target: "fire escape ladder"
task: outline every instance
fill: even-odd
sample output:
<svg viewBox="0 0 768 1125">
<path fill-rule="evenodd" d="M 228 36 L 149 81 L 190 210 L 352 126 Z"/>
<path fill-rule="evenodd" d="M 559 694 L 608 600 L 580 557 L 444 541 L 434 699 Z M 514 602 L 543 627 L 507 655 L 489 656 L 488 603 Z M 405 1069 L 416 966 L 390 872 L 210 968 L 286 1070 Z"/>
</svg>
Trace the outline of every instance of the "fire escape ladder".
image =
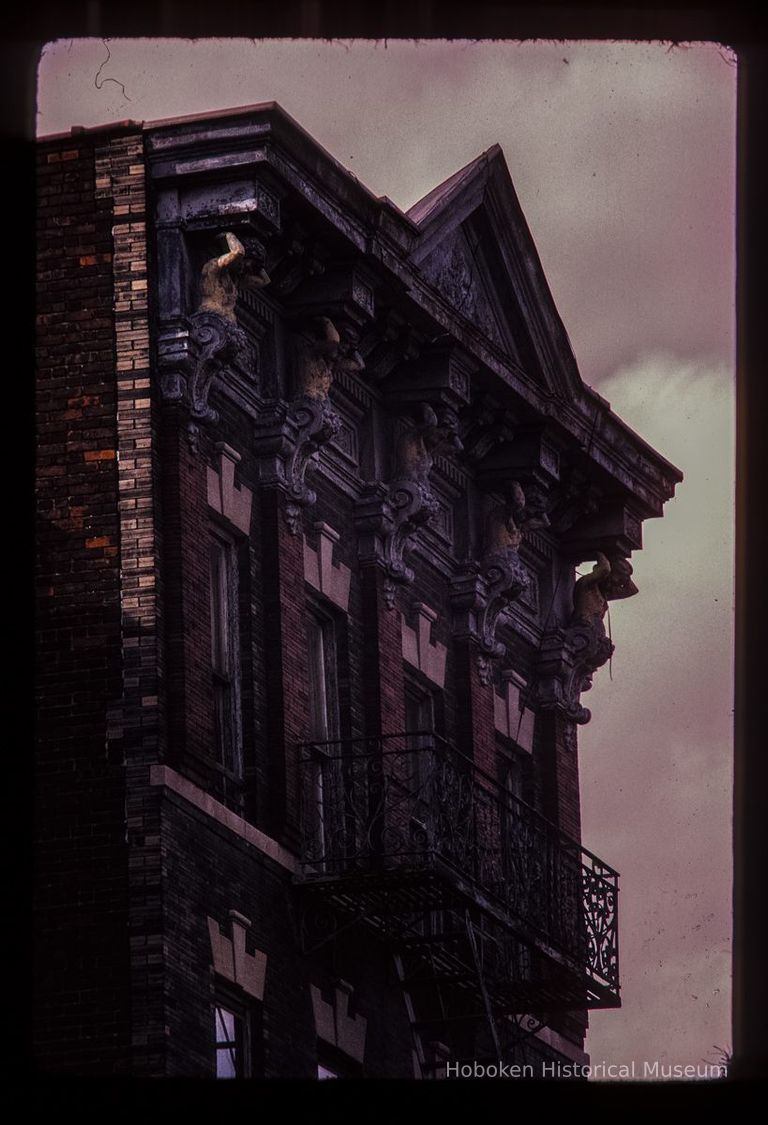
<svg viewBox="0 0 768 1125">
<path fill-rule="evenodd" d="M 435 1071 L 440 1069 L 441 1061 L 432 1058 L 433 1052 L 429 1047 L 431 1040 L 425 1040 L 424 1029 L 427 1025 L 433 1038 L 436 1022 L 440 1023 L 446 1030 L 445 1040 L 450 1041 L 448 1027 L 457 1017 L 450 1018 L 446 1012 L 440 985 L 440 974 L 436 965 L 432 948 L 426 945 L 424 952 L 429 961 L 431 972 L 431 983 L 434 990 L 434 997 L 439 1001 L 441 1017 L 438 1021 L 432 1019 L 426 1022 L 421 1020 L 418 1013 L 419 1004 L 412 994 L 412 980 L 405 966 L 403 955 L 397 951 L 393 954 L 395 966 L 411 1029 L 415 1054 L 422 1077 L 432 1077 Z M 467 908 L 464 913 L 464 926 L 479 996 L 497 1059 L 504 1057 L 490 996 L 486 984 L 482 957 L 478 947 L 476 927 Z M 465 1018 L 482 1020 L 482 1016 L 458 1017 L 462 1022 Z"/>
<path fill-rule="evenodd" d="M 411 1029 L 416 1057 L 422 1078 L 431 1077 L 442 1065 L 440 1061 L 432 1057 L 434 1052 L 426 1048 L 434 1039 L 425 1040 L 424 1027 L 429 1026 L 433 1028 L 436 1021 L 446 1028 L 448 1020 L 440 980 L 440 975 L 436 964 L 433 950 L 430 945 L 426 945 L 423 951 L 429 962 L 431 983 L 434 989 L 434 995 L 439 1003 L 440 1013 L 440 1020 L 422 1021 L 417 1013 L 418 1005 L 412 994 L 410 978 L 405 966 L 402 953 L 394 952 L 393 957 Z"/>
<path fill-rule="evenodd" d="M 394 962 L 411 1030 L 415 1055 L 418 1064 L 420 1077 L 426 1077 L 428 1066 L 420 1027 L 416 1016 L 414 1004 L 408 984 L 401 954 L 394 953 Z"/>
<path fill-rule="evenodd" d="M 498 1033 L 488 992 L 486 987 L 482 963 L 479 953 L 474 926 L 467 908 L 465 914 L 465 922 L 467 935 L 472 955 L 479 988 L 482 998 L 489 1029 L 496 1053 L 496 1057 L 500 1060 L 502 1056 Z"/>
</svg>

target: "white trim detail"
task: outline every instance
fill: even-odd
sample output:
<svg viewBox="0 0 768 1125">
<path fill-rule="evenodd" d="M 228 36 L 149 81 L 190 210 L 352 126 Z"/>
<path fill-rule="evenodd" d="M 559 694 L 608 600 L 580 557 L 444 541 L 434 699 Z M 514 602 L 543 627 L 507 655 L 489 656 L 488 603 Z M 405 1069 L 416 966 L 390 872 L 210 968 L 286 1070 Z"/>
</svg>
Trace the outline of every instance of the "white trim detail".
<svg viewBox="0 0 768 1125">
<path fill-rule="evenodd" d="M 402 654 L 404 660 L 419 670 L 433 683 L 440 688 L 444 688 L 447 650 L 446 645 L 431 642 L 431 625 L 437 620 L 438 614 L 424 603 L 417 602 L 414 607 L 417 614 L 417 627 L 413 630 L 402 618 Z"/>
<path fill-rule="evenodd" d="M 212 953 L 213 964 L 215 971 L 228 980 L 239 985 L 243 990 L 256 999 L 263 1000 L 267 960 L 267 955 L 260 950 L 256 950 L 253 955 L 247 954 L 245 946 L 245 934 L 252 922 L 235 910 L 229 910 L 232 936 L 231 940 L 225 936 L 218 922 L 208 915 L 207 920 Z"/>
<path fill-rule="evenodd" d="M 590 1065 L 590 1055 L 575 1044 L 554 1030 L 548 1027 L 543 1027 L 534 1036 L 568 1059 L 581 1065 Z"/>
<path fill-rule="evenodd" d="M 525 680 L 512 670 L 507 670 L 502 673 L 504 695 L 500 696 L 494 692 L 494 721 L 495 729 L 504 736 L 512 739 L 523 749 L 530 753 L 533 749 L 533 742 L 535 714 L 531 709 L 521 706 L 520 689 L 525 687 Z"/>
<path fill-rule="evenodd" d="M 241 461 L 241 454 L 224 442 L 217 442 L 215 448 L 220 454 L 218 470 L 209 466 L 207 472 L 207 494 L 208 504 L 242 532 L 248 534 L 250 530 L 252 499 L 252 491 L 244 485 L 237 488 L 234 484 L 234 475 L 235 465 Z"/>
<path fill-rule="evenodd" d="M 304 575 L 306 581 L 342 610 L 346 612 L 348 608 L 351 573 L 350 568 L 341 563 L 333 564 L 333 548 L 341 536 L 329 525 L 323 522 L 315 522 L 314 527 L 319 534 L 319 549 L 315 550 L 304 541 Z"/>
<path fill-rule="evenodd" d="M 336 1047 L 345 1054 L 362 1064 L 364 1060 L 367 1023 L 367 1019 L 358 1013 L 353 1017 L 349 1015 L 349 1008 L 353 987 L 345 981 L 338 981 L 333 1002 L 329 1004 L 323 999 L 320 988 L 310 983 L 310 989 L 317 1037 Z"/>
</svg>

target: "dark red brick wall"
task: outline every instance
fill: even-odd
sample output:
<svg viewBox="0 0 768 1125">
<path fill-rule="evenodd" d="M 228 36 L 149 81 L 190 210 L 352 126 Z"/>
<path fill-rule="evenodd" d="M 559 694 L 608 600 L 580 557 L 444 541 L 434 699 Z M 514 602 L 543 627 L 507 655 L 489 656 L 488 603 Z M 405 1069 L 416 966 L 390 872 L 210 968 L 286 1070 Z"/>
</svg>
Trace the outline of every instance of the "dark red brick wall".
<svg viewBox="0 0 768 1125">
<path fill-rule="evenodd" d="M 579 795 L 577 737 L 574 723 L 555 710 L 538 714 L 536 724 L 535 761 L 540 777 L 540 787 L 544 814 L 574 840 L 581 842 L 580 802 Z"/>
<path fill-rule="evenodd" d="M 303 901 L 286 887 L 291 874 L 241 840 L 212 826 L 208 818 L 172 795 L 164 800 L 167 875 L 165 944 L 166 958 L 166 988 L 175 1001 L 168 1011 L 167 1076 L 211 1076 L 214 1066 L 212 1037 L 214 981 L 207 917 L 215 919 L 229 936 L 228 912 L 234 908 L 253 922 L 246 938 L 246 951 L 260 950 L 268 957 L 263 1003 L 250 1001 L 261 1016 L 263 1076 L 270 1078 L 316 1078 L 317 1044 L 309 984 L 325 987 L 340 975 L 353 985 L 356 1008 L 367 1018 L 366 1073 L 371 1077 L 411 1077 L 411 1038 L 404 1003 L 395 978 L 394 965 L 385 945 L 361 941 L 357 930 L 340 935 L 338 949 L 333 943 L 307 955 L 302 948 Z"/>
<path fill-rule="evenodd" d="M 34 896 L 35 970 L 35 1056 L 41 1070 L 116 1073 L 127 1071 L 129 1037 L 127 903 L 127 863 L 122 752 L 107 745 L 107 712 L 119 702 L 122 688 L 115 357 L 112 311 L 112 211 L 108 202 L 95 199 L 95 139 L 87 137 L 39 145 L 37 340 L 37 461 L 39 513 L 37 545 L 37 752 L 35 810 L 37 845 Z"/>
<path fill-rule="evenodd" d="M 299 744 L 307 740 L 309 712 L 305 582 L 304 575 L 303 536 L 291 534 L 285 517 L 286 495 L 281 490 L 271 489 L 262 491 L 261 506 L 263 543 L 262 552 L 264 579 L 264 638 L 269 716 L 268 721 L 268 739 L 270 751 L 270 830 L 293 844 L 298 843 L 300 810 L 299 765 Z"/>
<path fill-rule="evenodd" d="M 492 683 L 485 685 L 480 681 L 477 664 L 477 649 L 473 644 L 462 641 L 455 644 L 457 708 L 457 723 L 460 733 L 459 748 L 493 779 L 497 773 L 493 689 Z"/>
<path fill-rule="evenodd" d="M 384 574 L 378 566 L 369 565 L 360 568 L 360 576 L 363 641 L 363 679 L 366 725 L 365 734 L 370 735 L 401 733 L 405 730 L 405 706 L 401 622 L 397 609 L 388 609 L 383 598 Z"/>
<path fill-rule="evenodd" d="M 213 701 L 211 684 L 209 562 L 209 515 L 207 501 L 207 437 L 201 435 L 198 440 L 202 448 L 195 451 L 187 428 L 188 416 L 180 406 L 166 404 L 162 408 L 160 471 L 162 475 L 163 523 L 163 553 L 166 677 L 168 713 L 168 759 L 206 786 L 212 779 L 212 749 L 214 737 Z"/>
<path fill-rule="evenodd" d="M 163 758 L 208 790 L 216 792 L 210 662 L 207 475 L 215 441 L 225 440 L 243 454 L 236 479 L 253 491 L 252 534 L 242 545 L 245 807 L 249 820 L 290 848 L 298 844 L 299 796 L 298 745 L 308 737 L 307 600 L 302 537 L 291 535 L 284 517 L 285 494 L 259 486 L 252 447 L 252 418 L 214 391 L 221 422 L 200 432 L 197 452 L 189 442 L 186 416 L 150 388 L 147 291 L 154 275 L 147 268 L 141 133 L 134 129 L 124 142 L 93 133 L 40 145 L 38 417 L 40 526 L 38 546 L 38 856 L 36 901 L 37 1053 L 42 1069 L 86 1073 L 201 1074 L 209 1064 L 210 968 L 204 913 L 240 909 L 254 919 L 254 940 L 269 953 L 266 1003 L 270 1073 L 312 1073 L 315 1045 L 308 1009 L 309 968 L 297 945 L 300 916 L 288 875 L 231 838 L 226 829 L 163 795 L 149 780 L 149 763 Z M 480 684 L 473 647 L 452 641 L 445 579 L 417 557 L 415 582 L 392 611 L 385 606 L 382 570 L 358 564 L 351 500 L 327 481 L 317 481 L 319 503 L 304 516 L 305 527 L 324 519 L 341 534 L 336 556 L 353 570 L 348 617 L 339 630 L 339 692 L 342 735 L 399 733 L 406 726 L 400 608 L 422 599 L 439 613 L 434 636 L 448 645 L 446 736 L 493 777 L 496 772 L 492 687 Z M 411 1047 L 391 966 L 379 949 L 355 948 L 354 936 L 339 955 L 341 975 L 352 974 L 372 1018 L 372 1073 L 403 1072 Z M 579 836 L 578 772 L 573 728 L 555 714 L 538 720 L 535 758 L 544 809 L 570 836 Z M 389 1006 L 387 1022 L 374 1019 L 383 1001 Z"/>
</svg>

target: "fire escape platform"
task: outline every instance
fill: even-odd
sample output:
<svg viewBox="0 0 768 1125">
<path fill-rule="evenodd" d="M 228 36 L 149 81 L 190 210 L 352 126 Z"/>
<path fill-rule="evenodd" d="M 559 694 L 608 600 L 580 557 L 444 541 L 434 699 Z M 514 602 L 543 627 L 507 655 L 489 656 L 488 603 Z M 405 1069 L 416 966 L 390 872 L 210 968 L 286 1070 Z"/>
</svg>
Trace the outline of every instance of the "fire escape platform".
<svg viewBox="0 0 768 1125">
<path fill-rule="evenodd" d="M 316 947 L 352 926 L 361 927 L 402 959 L 407 987 L 430 989 L 438 979 L 445 989 L 466 990 L 500 1013 L 619 1007 L 616 929 L 617 874 L 526 805 L 514 799 L 466 759 L 434 737 L 427 745 L 422 732 L 355 745 L 325 744 L 306 747 L 303 759 L 304 843 L 301 874 L 295 878 L 304 906 L 306 948 Z M 325 935 L 312 926 L 313 916 L 335 919 Z M 482 996 L 477 993 L 477 975 L 483 975 Z"/>
</svg>

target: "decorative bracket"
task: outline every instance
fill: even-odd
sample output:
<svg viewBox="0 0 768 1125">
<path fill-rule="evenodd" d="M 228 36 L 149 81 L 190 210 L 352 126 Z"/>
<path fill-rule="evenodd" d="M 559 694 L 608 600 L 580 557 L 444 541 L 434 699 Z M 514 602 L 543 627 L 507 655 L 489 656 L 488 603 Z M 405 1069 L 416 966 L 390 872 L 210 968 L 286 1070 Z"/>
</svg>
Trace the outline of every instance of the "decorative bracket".
<svg viewBox="0 0 768 1125">
<path fill-rule="evenodd" d="M 166 402 L 182 404 L 189 414 L 188 428 L 191 446 L 196 449 L 199 424 L 216 422 L 219 414 L 209 405 L 208 398 L 214 378 L 222 374 L 229 365 L 236 362 L 246 367 L 253 362 L 253 352 L 247 335 L 238 325 L 214 312 L 200 312 L 187 319 L 164 327 L 160 335 L 158 350 L 161 395 Z"/>
<path fill-rule="evenodd" d="M 355 523 L 360 536 L 359 551 L 363 561 L 376 561 L 385 571 L 384 598 L 388 609 L 394 608 L 396 586 L 413 582 L 414 573 L 406 561 L 418 529 L 429 523 L 439 510 L 439 504 L 430 487 L 429 478 L 435 456 L 448 447 L 461 449 L 456 413 L 449 408 L 442 408 L 440 420 L 430 405 L 421 402 L 421 421 L 401 434 L 397 445 L 395 476 L 389 484 L 378 482 L 368 484 L 356 506 Z"/>
<path fill-rule="evenodd" d="M 604 620 L 609 601 L 634 596 L 638 591 L 632 579 L 632 566 L 626 558 L 618 556 L 609 561 L 601 552 L 597 552 L 597 562 L 590 573 L 579 578 L 574 587 L 572 616 L 566 629 L 556 629 L 544 637 L 538 669 L 538 698 L 543 708 L 558 707 L 576 723 L 583 724 L 590 720 L 591 712 L 580 704 L 580 694 L 592 687 L 593 673 L 609 660 L 615 647 L 606 634 Z"/>
<path fill-rule="evenodd" d="M 524 592 L 530 580 L 526 570 L 520 559 L 516 548 L 510 547 L 489 553 L 480 563 L 472 561 L 465 563 L 462 569 L 452 580 L 450 599 L 454 612 L 454 634 L 463 639 L 471 639 L 477 647 L 477 663 L 480 682 L 487 686 L 491 680 L 491 660 L 504 656 L 505 648 L 496 638 L 496 629 L 500 618 L 512 602 Z"/>
<path fill-rule="evenodd" d="M 294 397 L 290 402 L 276 401 L 257 420 L 255 438 L 261 465 L 260 472 L 263 483 L 276 484 L 285 489 L 289 498 L 285 514 L 291 534 L 297 535 L 300 529 L 302 509 L 315 504 L 317 496 L 305 478 L 317 467 L 321 448 L 335 437 L 341 428 L 341 419 L 331 405 L 329 394 L 335 372 L 339 370 L 356 371 L 363 369 L 363 361 L 347 340 L 342 340 L 333 322 L 326 316 L 312 318 L 294 337 Z"/>
<path fill-rule="evenodd" d="M 570 626 L 565 630 L 558 628 L 544 635 L 537 667 L 537 700 L 542 710 L 558 709 L 577 724 L 585 724 L 591 720 L 591 710 L 581 705 L 580 694 L 590 689 L 594 672 L 608 661 L 615 648 L 607 636 L 602 622 L 587 624 L 581 623 Z"/>
<path fill-rule="evenodd" d="M 487 686 L 491 678 L 491 660 L 504 655 L 504 646 L 496 640 L 496 629 L 502 615 L 514 600 L 518 599 L 530 584 L 530 577 L 519 556 L 519 548 L 525 530 L 546 526 L 548 522 L 546 515 L 536 506 L 526 502 L 526 496 L 518 481 L 508 481 L 503 502 L 494 504 L 487 516 L 485 530 L 485 552 L 479 562 L 470 560 L 453 580 L 451 598 L 455 613 L 455 631 L 458 636 L 472 639 L 478 647 L 478 671 L 481 682 Z"/>
<path fill-rule="evenodd" d="M 305 479 L 316 468 L 321 447 L 336 435 L 342 422 L 327 399 L 315 398 L 304 395 L 290 403 L 276 402 L 258 418 L 255 428 L 255 443 L 262 483 L 282 487 L 289 497 L 285 513 L 290 532 L 295 536 L 300 530 L 302 509 L 315 503 L 318 496 Z"/>
<path fill-rule="evenodd" d="M 187 384 L 187 390 L 191 417 L 202 422 L 216 422 L 219 414 L 208 405 L 209 393 L 214 377 L 221 374 L 229 364 L 239 362 L 248 367 L 250 358 L 248 337 L 242 328 L 213 311 L 196 312 L 190 319 L 191 355 L 192 362 Z"/>
<path fill-rule="evenodd" d="M 200 301 L 198 309 L 189 317 L 167 322 L 161 330 L 158 351 L 161 392 L 166 401 L 183 403 L 190 414 L 190 432 L 194 434 L 197 423 L 211 423 L 218 420 L 218 415 L 208 401 L 213 379 L 235 362 L 249 372 L 258 363 L 257 352 L 252 346 L 247 334 L 237 323 L 235 309 L 239 289 L 261 289 L 271 281 L 263 267 L 264 248 L 251 238 L 247 249 L 231 231 L 220 235 L 222 252 L 203 264 L 200 280 Z"/>
<path fill-rule="evenodd" d="M 355 523 L 360 537 L 359 544 L 360 556 L 365 561 L 377 561 L 385 571 L 384 596 L 387 608 L 394 609 L 396 586 L 413 583 L 415 575 L 405 560 L 418 530 L 429 522 L 439 509 L 439 504 L 430 489 L 420 481 L 399 480 L 387 485 L 377 482 L 367 486 L 356 506 Z"/>
</svg>

